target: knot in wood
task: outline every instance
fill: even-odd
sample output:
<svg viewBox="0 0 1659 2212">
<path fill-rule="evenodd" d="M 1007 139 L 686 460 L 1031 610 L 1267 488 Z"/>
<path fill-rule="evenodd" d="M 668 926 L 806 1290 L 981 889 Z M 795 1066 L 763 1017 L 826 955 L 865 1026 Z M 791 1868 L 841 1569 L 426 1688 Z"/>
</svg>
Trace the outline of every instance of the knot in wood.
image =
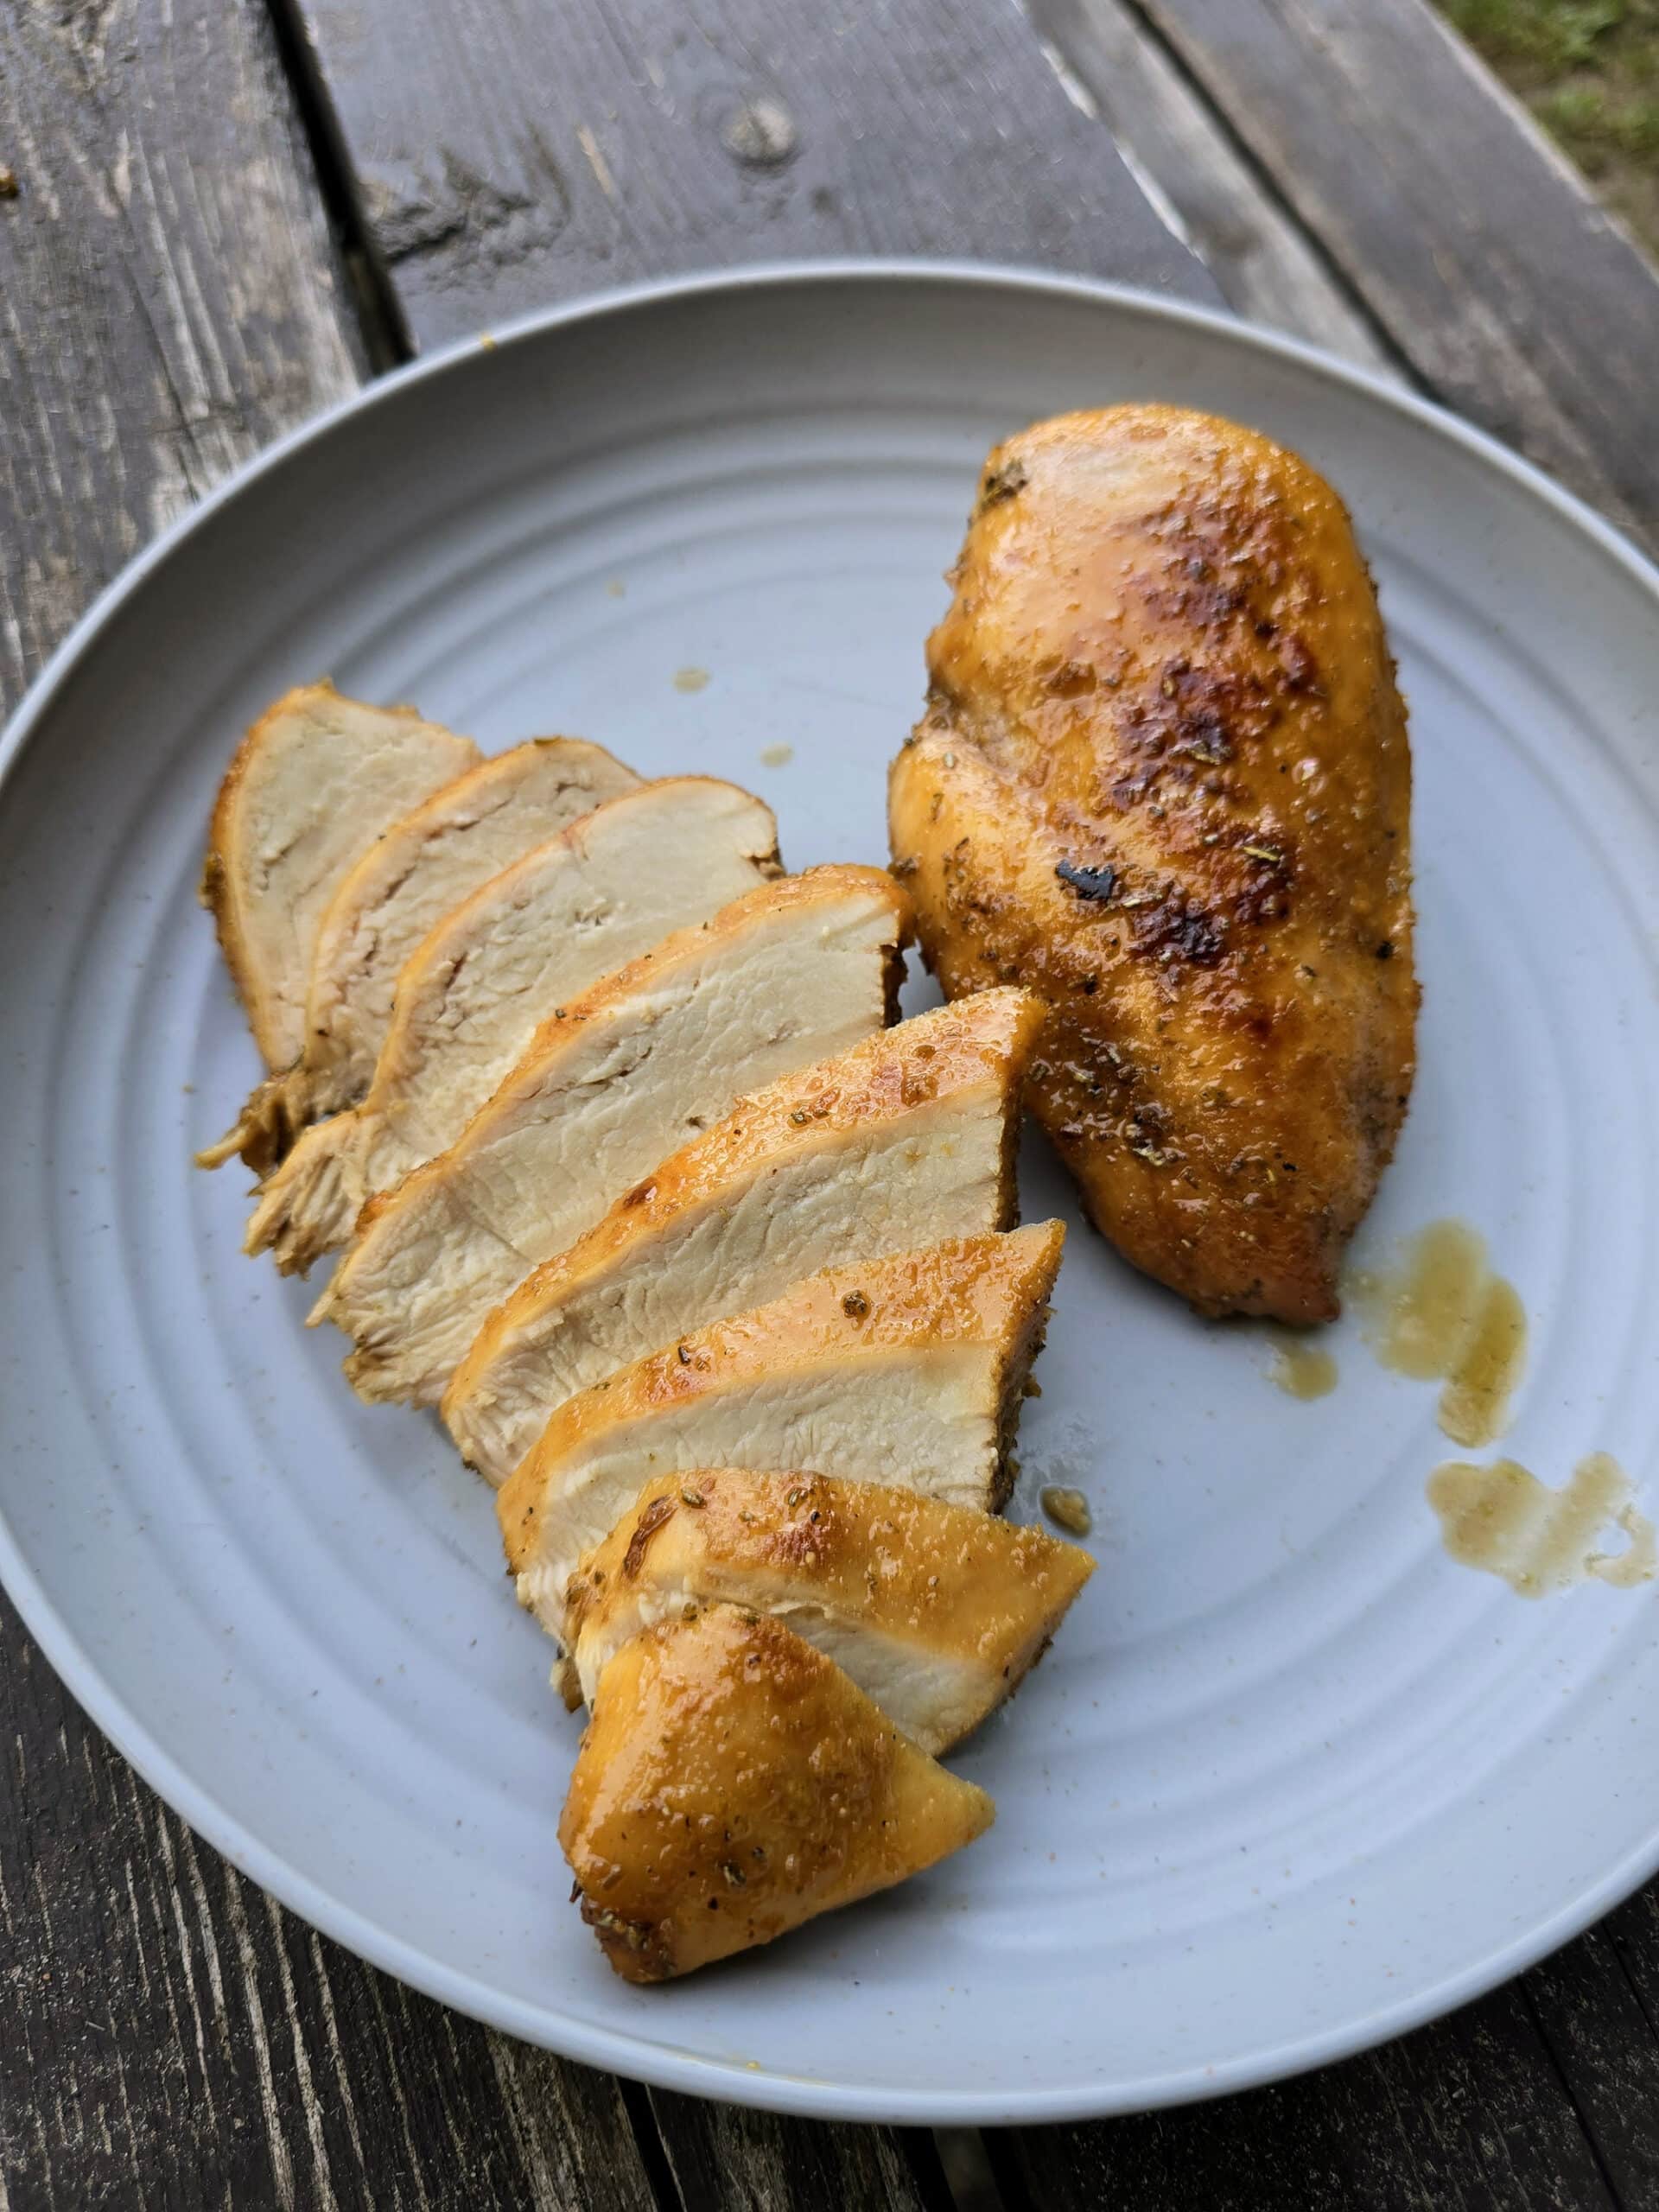
<svg viewBox="0 0 1659 2212">
<path fill-rule="evenodd" d="M 721 143 L 736 161 L 747 167 L 766 168 L 780 167 L 795 155 L 799 136 L 792 117 L 781 104 L 767 97 L 744 100 L 728 117 L 721 129 Z"/>
</svg>

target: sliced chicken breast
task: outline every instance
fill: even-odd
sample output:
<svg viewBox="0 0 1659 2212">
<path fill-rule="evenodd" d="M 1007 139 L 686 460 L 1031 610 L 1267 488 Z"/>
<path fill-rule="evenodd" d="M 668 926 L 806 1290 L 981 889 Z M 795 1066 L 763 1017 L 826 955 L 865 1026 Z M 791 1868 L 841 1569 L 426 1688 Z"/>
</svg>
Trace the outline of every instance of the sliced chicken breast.
<svg viewBox="0 0 1659 2212">
<path fill-rule="evenodd" d="M 959 1506 L 998 1509 L 1014 1478 L 1008 1456 L 1026 1379 L 1039 1345 L 1063 1241 L 1063 1224 L 1052 1222 L 1002 1236 L 972 1237 L 814 1276 L 767 1306 L 694 1332 L 561 1407 L 500 1492 L 497 1509 L 520 1600 L 563 1640 L 567 1586 L 584 1552 L 605 1540 L 653 1474 L 723 1466 L 891 1482 Z"/>
<path fill-rule="evenodd" d="M 469 1397 L 504 1459 L 526 1450 L 552 1408 L 679 1333 L 778 1296 L 797 1281 L 826 1268 L 1010 1227 L 1017 1216 L 1014 1159 L 1021 1077 L 1046 1007 L 1033 995 L 1007 989 L 980 994 L 866 1039 L 836 1058 L 789 1076 L 741 1101 L 725 1122 L 654 1169 L 572 1248 L 539 1267 L 486 1321 L 454 1382 L 454 1405 Z"/>
<path fill-rule="evenodd" d="M 485 884 L 429 932 L 402 970 L 372 1088 L 359 1105 L 309 1129 L 263 1188 L 244 1249 L 273 1251 L 283 1272 L 300 1271 L 346 1239 L 364 1203 L 450 1145 L 515 1065 L 546 1015 L 675 930 L 708 917 L 778 869 L 775 822 L 764 803 L 729 784 L 692 776 L 650 783 L 606 803 Z"/>
<path fill-rule="evenodd" d="M 404 708 L 379 709 L 345 697 L 326 682 L 290 690 L 247 730 L 220 787 L 212 819 L 200 895 L 215 919 L 219 942 L 262 1056 L 272 1071 L 287 1069 L 303 1046 L 305 999 L 317 938 L 326 908 L 346 874 L 391 824 L 480 759 L 476 745 Z"/>
<path fill-rule="evenodd" d="M 311 1317 L 334 1320 L 357 1344 L 346 1372 L 365 1398 L 435 1402 L 487 1317 L 537 1262 L 565 1249 L 643 1173 L 728 1109 L 741 1090 L 849 1046 L 888 1018 L 910 922 L 906 898 L 882 870 L 834 866 L 756 887 L 707 923 L 683 931 L 543 1023 L 527 1054 L 453 1146 L 364 1209 L 359 1235 Z M 501 1390 L 483 1371 L 467 1392 L 480 1398 L 480 1417 L 499 1422 Z M 525 1449 L 545 1419 L 548 1399 L 532 1382 Z"/>
<path fill-rule="evenodd" d="M 604 1543 L 586 1554 L 570 1584 L 565 1623 L 571 1652 L 555 1675 L 569 1703 L 594 1702 L 607 1664 L 643 1629 L 722 1603 L 777 1617 L 836 1663 L 907 1737 L 934 1755 L 958 1742 L 1008 1696 L 1040 1656 L 1095 1566 L 1087 1553 L 1043 1531 L 891 1487 L 799 1474 L 723 1470 L 662 1475 L 649 1484 Z"/>
<path fill-rule="evenodd" d="M 894 1727 L 832 1662 L 777 1620 L 715 1606 L 692 1620 L 669 1622 L 638 1636 L 613 1658 L 581 1746 L 558 1834 L 576 1880 L 582 1913 L 618 1974 L 633 1983 L 659 1982 L 779 1936 L 810 1918 L 902 1881 L 970 1842 L 991 1824 L 995 1808 L 986 1793 L 947 1772 Z"/>
<path fill-rule="evenodd" d="M 580 740 L 556 737 L 530 741 L 467 770 L 390 828 L 345 875 L 321 919 L 306 996 L 304 1046 L 295 1065 L 270 1077 L 254 1092 L 236 1126 L 202 1160 L 213 1165 L 236 1153 L 257 1173 L 270 1171 L 308 1123 L 359 1101 L 369 1088 L 390 1021 L 397 980 L 405 962 L 435 925 L 484 883 L 596 805 L 639 785 L 640 779 L 602 747 Z"/>
</svg>

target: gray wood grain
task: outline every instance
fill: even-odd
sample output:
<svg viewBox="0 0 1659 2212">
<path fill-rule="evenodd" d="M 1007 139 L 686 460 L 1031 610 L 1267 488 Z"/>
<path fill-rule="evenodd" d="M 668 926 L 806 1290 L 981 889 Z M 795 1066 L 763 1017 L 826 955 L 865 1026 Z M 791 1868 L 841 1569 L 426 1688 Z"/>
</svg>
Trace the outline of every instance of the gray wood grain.
<svg viewBox="0 0 1659 2212">
<path fill-rule="evenodd" d="M 1293 333 L 1371 369 L 1401 374 L 1404 358 L 1371 322 L 1351 291 L 1293 214 L 1274 182 L 1252 164 L 1232 140 L 1224 119 L 1193 86 L 1128 0 L 1029 0 L 1032 18 L 1106 124 L 1142 182 L 1205 263 L 1230 307 L 1249 320 Z"/>
<path fill-rule="evenodd" d="M 1659 2206 L 1659 1885 L 1651 1885 L 1608 1919 L 1526 1974 L 1522 1984 L 1535 2018 L 1619 2201 L 1631 2209 Z"/>
<path fill-rule="evenodd" d="M 712 2104 L 655 2091 L 650 2096 L 673 2178 L 684 2206 L 741 2212 L 823 2212 L 825 2207 L 858 2207 L 858 2212 L 950 2212 L 951 2198 L 931 2137 L 912 2131 L 833 2126 Z"/>
<path fill-rule="evenodd" d="M 1423 0 L 1132 0 L 1139 14 L 1161 35 L 1427 387 L 1557 474 L 1632 531 L 1649 534 L 1659 512 L 1659 436 L 1655 435 L 1653 364 L 1659 357 L 1659 278 L 1580 177 Z"/>
<path fill-rule="evenodd" d="M 1013 0 L 847 0 L 826 9 L 782 0 L 567 0 L 554 12 L 510 0 L 404 0 L 396 9 L 351 0 L 295 0 L 360 188 L 364 213 L 415 345 L 423 347 L 571 294 L 640 276 L 785 255 L 966 253 L 1093 270 L 1192 297 L 1214 298 L 1211 280 L 1148 205 L 1100 124 L 1075 106 Z"/>
<path fill-rule="evenodd" d="M 0 1599 L 0 1741 L 7 1746 L 6 1818 L 0 1821 L 0 1919 L 7 1969 L 0 1982 L 0 2201 L 18 2212 L 130 2212 L 134 2206 L 281 2208 L 288 2212 L 391 2212 L 406 2207 L 535 2207 L 537 2212 L 650 2212 L 655 2202 L 617 2082 L 499 2037 L 370 1968 L 288 1914 L 199 1843 L 107 1746 L 69 1698 Z"/>
<path fill-rule="evenodd" d="M 16 177 L 16 194 L 0 200 L 0 361 L 4 362 L 3 438 L 0 440 L 0 697 L 11 698 L 91 595 L 167 520 L 246 454 L 356 382 L 359 356 L 335 260 L 264 17 L 249 0 L 74 7 L 16 0 L 0 11 L 0 156 Z"/>
<path fill-rule="evenodd" d="M 1226 2101 L 1097 2125 L 988 2135 L 991 2160 L 1013 2212 L 1046 2212 L 1057 2206 L 1121 2205 L 1145 2212 L 1611 2212 L 1619 2204 L 1571 2097 L 1541 2044 L 1520 1986 L 1512 1984 L 1443 2023 L 1340 2066 Z M 1650 2194 L 1624 2199 L 1630 2207 L 1654 2202 Z"/>
<path fill-rule="evenodd" d="M 0 2207 L 42 2208 L 533 2206 L 552 2212 L 639 2212 L 655 2202 L 618 2084 L 497 2038 L 374 1972 L 293 1919 L 194 1840 L 87 1724 L 0 1599 L 0 1737 L 8 1764 L 0 1797 Z M 356 382 L 360 353 L 309 164 L 263 12 L 232 0 L 149 0 L 73 8 L 18 0 L 0 13 L 0 154 L 18 187 L 0 206 L 0 698 L 7 704 L 98 588 L 168 518 L 233 465 Z"/>
</svg>

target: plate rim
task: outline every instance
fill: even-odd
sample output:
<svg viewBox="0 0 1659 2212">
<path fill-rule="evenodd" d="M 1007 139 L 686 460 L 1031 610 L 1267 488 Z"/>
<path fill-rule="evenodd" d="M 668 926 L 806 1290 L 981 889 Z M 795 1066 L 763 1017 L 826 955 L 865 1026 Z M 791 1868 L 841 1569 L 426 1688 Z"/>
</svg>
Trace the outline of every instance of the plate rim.
<svg viewBox="0 0 1659 2212">
<path fill-rule="evenodd" d="M 509 1997 L 483 1979 L 447 1967 L 327 1891 L 221 1808 L 135 1716 L 44 1590 L 0 1508 L 0 1582 L 61 1683 L 102 1733 L 179 1817 L 247 1878 L 366 1962 L 469 2017 L 573 2061 L 681 2093 L 803 2117 L 900 2126 L 1046 2125 L 1160 2109 L 1266 2085 L 1371 2049 L 1478 1998 L 1573 1939 L 1659 1872 L 1659 1827 L 1570 1904 L 1431 1986 L 1345 2024 L 1213 2065 L 1173 2068 L 1140 2083 L 1014 2091 L 885 2089 L 770 2072 L 590 2024 Z M 408 384 L 453 375 L 491 350 L 543 339 L 563 327 L 679 301 L 793 286 L 932 284 L 1047 296 L 1110 308 L 1123 316 L 1183 326 L 1287 361 L 1405 416 L 1483 461 L 1589 540 L 1659 607 L 1659 567 L 1611 521 L 1498 439 L 1434 402 L 1310 342 L 1216 308 L 1104 279 L 1015 264 L 956 257 L 846 256 L 807 261 L 780 259 L 677 274 L 593 291 L 507 320 L 370 379 L 252 454 L 156 535 L 96 596 L 41 667 L 0 734 L 0 793 L 79 664 L 136 591 L 223 507 L 357 413 L 392 402 Z"/>
</svg>

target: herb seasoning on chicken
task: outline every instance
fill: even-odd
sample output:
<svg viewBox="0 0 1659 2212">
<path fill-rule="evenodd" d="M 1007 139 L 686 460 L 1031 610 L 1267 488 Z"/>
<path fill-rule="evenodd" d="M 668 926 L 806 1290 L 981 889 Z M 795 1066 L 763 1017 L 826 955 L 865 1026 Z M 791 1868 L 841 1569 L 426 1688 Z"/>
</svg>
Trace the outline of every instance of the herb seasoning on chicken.
<svg viewBox="0 0 1659 2212">
<path fill-rule="evenodd" d="M 1058 418 L 1027 431 L 990 455 L 944 619 L 929 642 L 929 707 L 891 773 L 890 817 L 895 867 L 916 900 L 923 950 L 950 995 L 1018 981 L 1049 1003 L 1027 1095 L 1079 1182 L 1090 1215 L 1127 1257 L 1209 1313 L 1241 1312 L 1310 1323 L 1335 1314 L 1339 1259 L 1390 1155 L 1412 1086 L 1416 988 L 1413 962 L 1406 722 L 1373 590 L 1342 503 L 1311 467 L 1258 434 L 1182 409 L 1139 404 Z"/>
</svg>

